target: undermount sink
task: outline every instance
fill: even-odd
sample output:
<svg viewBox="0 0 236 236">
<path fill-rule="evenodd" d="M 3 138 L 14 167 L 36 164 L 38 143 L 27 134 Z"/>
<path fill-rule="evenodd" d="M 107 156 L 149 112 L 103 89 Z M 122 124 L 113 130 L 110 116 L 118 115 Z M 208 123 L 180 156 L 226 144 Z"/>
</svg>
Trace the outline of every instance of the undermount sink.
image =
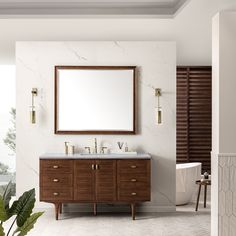
<svg viewBox="0 0 236 236">
<path fill-rule="evenodd" d="M 94 153 L 91 154 L 87 153 L 82 153 L 79 155 L 88 156 L 105 156 L 110 154 L 100 153 L 96 153 L 98 154 Z"/>
<path fill-rule="evenodd" d="M 133 155 L 137 155 L 137 152 L 114 152 L 110 153 L 96 153 L 98 154 L 94 153 L 91 154 L 87 153 L 81 153 L 80 155 L 91 157 L 106 156 L 111 156 L 118 155 L 122 156 Z"/>
</svg>

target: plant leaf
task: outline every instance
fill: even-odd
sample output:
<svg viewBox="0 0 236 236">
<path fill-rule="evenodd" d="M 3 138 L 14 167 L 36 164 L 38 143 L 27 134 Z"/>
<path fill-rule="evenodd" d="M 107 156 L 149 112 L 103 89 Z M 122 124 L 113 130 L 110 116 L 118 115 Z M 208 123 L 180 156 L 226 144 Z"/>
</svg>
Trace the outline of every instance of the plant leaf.
<svg viewBox="0 0 236 236">
<path fill-rule="evenodd" d="M 2 224 L 0 224 L 0 236 L 5 236 L 4 230 Z"/>
<path fill-rule="evenodd" d="M 16 219 L 17 226 L 19 227 L 23 226 L 28 217 L 30 216 L 34 207 L 35 199 L 35 189 L 32 189 L 24 193 L 23 194 L 18 200 L 13 203 L 9 211 L 11 215 L 15 214 L 17 215 Z"/>
<path fill-rule="evenodd" d="M 5 221 L 9 218 L 8 217 L 5 207 L 5 204 L 2 196 L 0 196 L 0 221 L 4 222 Z"/>
<path fill-rule="evenodd" d="M 8 209 L 9 209 L 9 203 L 11 199 L 12 195 L 12 189 L 11 191 L 12 183 L 11 181 L 10 181 L 7 186 L 3 194 L 3 199 L 5 204 L 5 208 Z"/>
<path fill-rule="evenodd" d="M 39 217 L 45 212 L 38 212 L 33 214 L 25 221 L 26 222 L 22 225 L 24 226 L 19 227 L 14 231 L 13 235 L 14 235 L 19 232 L 20 233 L 16 236 L 23 236 L 27 235 L 28 232 L 32 229 L 33 229 L 34 225 Z"/>
</svg>

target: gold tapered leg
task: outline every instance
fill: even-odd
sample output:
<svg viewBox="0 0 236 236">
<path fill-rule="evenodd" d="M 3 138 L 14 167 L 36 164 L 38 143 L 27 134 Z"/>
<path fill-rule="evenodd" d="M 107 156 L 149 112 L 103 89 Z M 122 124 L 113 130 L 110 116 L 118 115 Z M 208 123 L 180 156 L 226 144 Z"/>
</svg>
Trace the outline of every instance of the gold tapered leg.
<svg viewBox="0 0 236 236">
<path fill-rule="evenodd" d="M 131 206 L 132 219 L 135 220 L 136 211 L 136 207 L 135 203 L 132 203 Z"/>
<path fill-rule="evenodd" d="M 96 217 L 97 214 L 97 204 L 95 202 L 93 205 L 93 212 Z"/>
</svg>

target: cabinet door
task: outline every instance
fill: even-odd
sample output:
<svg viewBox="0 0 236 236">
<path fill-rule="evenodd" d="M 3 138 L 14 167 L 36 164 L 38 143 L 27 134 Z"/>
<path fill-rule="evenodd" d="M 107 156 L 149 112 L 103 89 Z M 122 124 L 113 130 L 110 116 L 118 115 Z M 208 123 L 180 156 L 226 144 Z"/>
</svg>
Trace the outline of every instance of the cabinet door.
<svg viewBox="0 0 236 236">
<path fill-rule="evenodd" d="M 96 201 L 100 202 L 109 201 L 115 201 L 116 199 L 116 160 L 97 160 L 96 163 L 96 190 Z"/>
<path fill-rule="evenodd" d="M 75 160 L 74 165 L 74 200 L 88 202 L 94 201 L 95 199 L 95 169 L 95 160 Z"/>
</svg>

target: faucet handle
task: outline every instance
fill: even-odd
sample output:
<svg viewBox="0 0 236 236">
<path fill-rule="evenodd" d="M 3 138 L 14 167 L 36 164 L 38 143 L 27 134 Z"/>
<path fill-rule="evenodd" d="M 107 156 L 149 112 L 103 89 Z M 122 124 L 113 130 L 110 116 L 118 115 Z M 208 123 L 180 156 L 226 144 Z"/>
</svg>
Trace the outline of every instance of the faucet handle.
<svg viewBox="0 0 236 236">
<path fill-rule="evenodd" d="M 89 147 L 85 147 L 85 150 L 88 150 L 89 154 L 91 154 L 91 148 Z"/>
<path fill-rule="evenodd" d="M 101 147 L 101 154 L 105 154 L 105 149 L 107 149 L 107 147 Z"/>
<path fill-rule="evenodd" d="M 64 142 L 65 146 L 65 153 L 67 156 L 69 149 L 69 142 Z"/>
</svg>

